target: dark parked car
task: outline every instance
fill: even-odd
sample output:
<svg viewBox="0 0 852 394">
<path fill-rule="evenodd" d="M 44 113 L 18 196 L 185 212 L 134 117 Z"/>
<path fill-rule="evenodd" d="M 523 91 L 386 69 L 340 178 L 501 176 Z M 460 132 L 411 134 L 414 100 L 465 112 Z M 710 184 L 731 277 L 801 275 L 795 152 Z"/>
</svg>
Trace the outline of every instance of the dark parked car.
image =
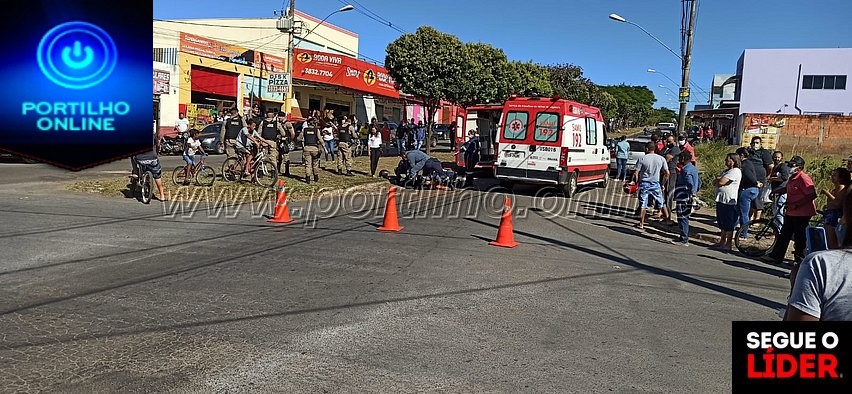
<svg viewBox="0 0 852 394">
<path fill-rule="evenodd" d="M 220 133 L 222 129 L 222 122 L 218 122 L 206 126 L 202 129 L 199 137 L 203 150 L 209 154 L 224 154 L 224 149 L 220 139 Z"/>
<path fill-rule="evenodd" d="M 433 136 L 435 139 L 446 140 L 450 139 L 451 135 L 451 124 L 435 124 L 433 127 Z"/>
</svg>

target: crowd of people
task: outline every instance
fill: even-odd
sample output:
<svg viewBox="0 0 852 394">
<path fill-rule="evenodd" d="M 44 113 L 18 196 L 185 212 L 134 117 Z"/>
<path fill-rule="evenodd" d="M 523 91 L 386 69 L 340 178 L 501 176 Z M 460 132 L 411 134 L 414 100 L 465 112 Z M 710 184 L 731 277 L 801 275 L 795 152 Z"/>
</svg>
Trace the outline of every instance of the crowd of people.
<svg viewBox="0 0 852 394">
<path fill-rule="evenodd" d="M 730 254 L 734 237 L 748 238 L 751 223 L 761 219 L 765 204 L 772 204 L 773 220 L 780 231 L 772 249 L 761 260 L 778 266 L 784 263 L 791 241 L 793 245 L 793 261 L 789 265 L 791 290 L 787 308 L 779 312 L 787 320 L 852 320 L 852 265 L 852 231 L 846 231 L 852 219 L 852 156 L 847 160 L 846 167 L 839 167 L 831 171 L 832 188 L 817 191 L 814 182 L 806 171 L 806 161 L 799 155 L 786 160 L 783 152 L 764 149 L 760 136 L 754 136 L 747 147 L 741 147 L 725 156 L 725 168 L 715 179 L 716 222 L 720 231 L 718 241 L 710 247 Z M 689 245 L 689 219 L 696 206 L 696 195 L 702 186 L 695 165 L 695 150 L 686 148 L 685 138 L 668 136 L 663 144 L 661 138 L 654 138 L 645 146 L 645 155 L 637 161 L 631 181 L 637 184 L 639 220 L 635 228 L 644 231 L 649 209 L 656 208 L 660 214 L 650 219 L 664 222 L 680 230 L 671 243 Z M 827 250 L 808 254 L 807 231 L 817 213 L 821 213 Z M 616 155 L 630 147 L 623 139 L 615 145 Z M 826 196 L 827 204 L 818 212 L 816 202 L 819 194 Z M 624 179 L 626 172 L 619 164 L 616 177 Z"/>
</svg>

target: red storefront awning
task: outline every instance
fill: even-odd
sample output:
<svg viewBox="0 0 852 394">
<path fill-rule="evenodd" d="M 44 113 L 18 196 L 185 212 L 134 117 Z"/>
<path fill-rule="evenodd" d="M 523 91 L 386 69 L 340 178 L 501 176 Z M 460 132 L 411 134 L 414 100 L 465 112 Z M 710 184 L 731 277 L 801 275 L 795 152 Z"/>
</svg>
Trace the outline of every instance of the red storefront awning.
<svg viewBox="0 0 852 394">
<path fill-rule="evenodd" d="M 383 67 L 342 55 L 301 49 L 295 49 L 294 71 L 293 78 L 306 81 L 318 82 L 352 89 L 372 94 L 395 98 L 399 98 L 399 93 L 387 70 Z"/>
<path fill-rule="evenodd" d="M 233 73 L 212 69 L 192 66 L 191 73 L 191 90 L 193 91 L 232 97 L 237 97 L 238 91 L 238 75 Z"/>
</svg>

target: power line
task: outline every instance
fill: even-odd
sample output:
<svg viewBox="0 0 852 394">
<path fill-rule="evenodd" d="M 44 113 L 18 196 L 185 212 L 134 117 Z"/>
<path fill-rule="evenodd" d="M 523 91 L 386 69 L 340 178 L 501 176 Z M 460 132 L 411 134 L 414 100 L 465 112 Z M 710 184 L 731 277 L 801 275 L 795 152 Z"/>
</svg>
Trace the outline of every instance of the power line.
<svg viewBox="0 0 852 394">
<path fill-rule="evenodd" d="M 409 33 L 395 25 L 390 21 L 382 17 L 376 13 L 370 10 L 365 6 L 356 0 L 350 0 L 356 4 L 355 10 L 365 16 L 381 24 L 391 28 L 402 34 Z M 346 0 L 337 0 L 344 5 L 348 4 Z"/>
<path fill-rule="evenodd" d="M 184 21 L 180 20 L 167 20 L 154 18 L 153 20 L 155 21 L 171 23 L 190 25 L 204 26 L 224 28 L 252 29 L 277 30 L 275 26 L 268 27 L 260 26 L 236 26 L 232 25 L 212 24 L 201 23 Z"/>
</svg>

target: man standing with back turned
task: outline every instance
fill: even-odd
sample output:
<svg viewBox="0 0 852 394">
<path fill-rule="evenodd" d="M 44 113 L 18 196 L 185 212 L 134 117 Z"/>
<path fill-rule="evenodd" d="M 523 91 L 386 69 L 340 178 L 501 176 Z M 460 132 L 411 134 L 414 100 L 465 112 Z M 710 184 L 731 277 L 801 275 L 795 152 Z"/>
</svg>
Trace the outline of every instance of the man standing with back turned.
<svg viewBox="0 0 852 394">
<path fill-rule="evenodd" d="M 670 215 L 666 207 L 662 192 L 661 181 L 661 172 L 662 174 L 662 183 L 667 183 L 670 176 L 670 172 L 665 158 L 655 153 L 657 147 L 655 142 L 647 142 L 645 149 L 645 155 L 637 161 L 635 171 L 633 177 L 633 181 L 639 183 L 639 199 L 640 217 L 639 222 L 635 227 L 640 230 L 644 230 L 645 219 L 648 206 L 648 198 L 651 197 L 662 209 L 664 218 L 670 218 Z"/>
</svg>

